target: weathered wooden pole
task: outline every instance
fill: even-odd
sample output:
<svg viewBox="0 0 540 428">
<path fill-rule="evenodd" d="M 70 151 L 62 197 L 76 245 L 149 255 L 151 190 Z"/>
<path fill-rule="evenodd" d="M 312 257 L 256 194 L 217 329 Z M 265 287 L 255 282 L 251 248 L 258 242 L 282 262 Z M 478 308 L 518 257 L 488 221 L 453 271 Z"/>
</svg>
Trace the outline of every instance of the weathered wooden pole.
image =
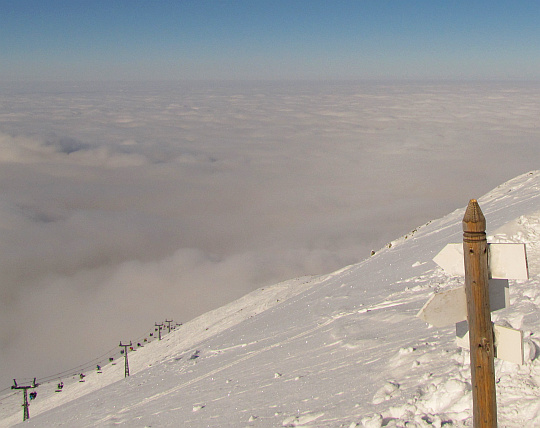
<svg viewBox="0 0 540 428">
<path fill-rule="evenodd" d="M 467 315 L 469 327 L 470 353 L 470 361 L 472 378 L 473 420 L 475 428 L 493 428 L 497 426 L 496 392 L 494 370 L 494 337 L 490 311 L 488 280 L 488 246 L 486 236 L 486 220 L 476 200 L 472 199 L 469 203 L 463 219 L 463 239 L 465 274 L 465 289 L 467 301 Z"/>
</svg>

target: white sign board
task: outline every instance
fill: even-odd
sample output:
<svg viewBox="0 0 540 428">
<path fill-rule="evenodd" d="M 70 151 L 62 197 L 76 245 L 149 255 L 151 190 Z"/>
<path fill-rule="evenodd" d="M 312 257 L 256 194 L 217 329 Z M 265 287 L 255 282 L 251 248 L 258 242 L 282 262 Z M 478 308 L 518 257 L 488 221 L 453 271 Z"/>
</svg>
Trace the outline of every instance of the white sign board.
<svg viewBox="0 0 540 428">
<path fill-rule="evenodd" d="M 522 365 L 524 361 L 523 350 L 523 335 L 522 331 L 494 324 L 493 327 L 495 338 L 495 357 L 513 363 Z M 470 348 L 468 324 L 465 320 L 456 324 L 456 341 L 457 345 L 468 350 Z"/>
<path fill-rule="evenodd" d="M 430 298 L 418 313 L 417 317 L 436 327 L 444 327 L 467 319 L 467 307 L 465 289 L 464 285 L 433 294 Z M 508 280 L 494 279 L 489 279 L 489 294 L 491 311 L 502 309 L 510 305 L 509 298 L 509 289 Z"/>
<path fill-rule="evenodd" d="M 489 248 L 488 253 L 488 264 L 491 278 L 522 279 L 528 279 L 527 259 L 526 256 L 525 244 L 488 244 Z"/>
<path fill-rule="evenodd" d="M 525 246 L 525 244 L 505 243 L 495 243 L 493 244 L 488 244 L 488 263 L 490 274 L 490 278 L 499 279 L 528 279 L 528 273 Z M 464 276 L 464 267 L 463 244 L 447 244 L 433 259 L 447 274 L 457 276 Z"/>
<path fill-rule="evenodd" d="M 417 315 L 422 320 L 436 327 L 444 327 L 467 319 L 467 311 L 466 298 L 464 286 L 460 286 L 433 294 L 426 303 L 420 310 Z"/>
<path fill-rule="evenodd" d="M 432 260 L 443 269 L 448 275 L 457 276 L 465 276 L 464 265 L 463 244 L 458 244 L 452 243 L 446 245 Z"/>
</svg>

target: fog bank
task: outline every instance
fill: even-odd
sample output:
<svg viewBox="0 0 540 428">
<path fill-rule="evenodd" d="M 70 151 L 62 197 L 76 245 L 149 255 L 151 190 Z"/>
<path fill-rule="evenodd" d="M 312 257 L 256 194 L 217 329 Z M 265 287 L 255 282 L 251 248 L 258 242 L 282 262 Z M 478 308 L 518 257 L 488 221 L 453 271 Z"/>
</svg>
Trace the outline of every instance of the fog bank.
<svg viewBox="0 0 540 428">
<path fill-rule="evenodd" d="M 12 378 L 44 377 L 79 365 L 124 341 L 152 330 L 154 323 L 168 318 L 183 322 L 261 286 L 298 276 L 326 273 L 363 259 L 389 241 L 430 220 L 448 213 L 518 174 L 538 168 L 540 133 L 540 85 L 536 83 L 210 83 L 112 84 L 23 84 L 0 88 L 0 368 L 0 388 L 9 387 Z"/>
</svg>

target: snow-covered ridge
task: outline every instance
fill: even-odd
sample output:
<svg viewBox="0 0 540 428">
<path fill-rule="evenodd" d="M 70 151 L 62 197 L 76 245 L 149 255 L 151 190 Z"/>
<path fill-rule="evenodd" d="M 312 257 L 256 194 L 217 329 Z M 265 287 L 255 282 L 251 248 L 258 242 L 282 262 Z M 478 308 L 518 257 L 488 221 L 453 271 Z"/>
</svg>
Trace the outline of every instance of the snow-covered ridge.
<svg viewBox="0 0 540 428">
<path fill-rule="evenodd" d="M 61 395 L 53 392 L 55 384 L 39 386 L 38 397 L 31 405 L 29 426 L 188 426 L 255 427 L 300 426 L 340 427 L 470 426 L 471 406 L 468 352 L 455 347 L 453 328 L 432 328 L 414 316 L 434 290 L 459 284 L 462 279 L 448 276 L 432 262 L 432 257 L 449 242 L 461 242 L 463 208 L 431 222 L 392 242 L 364 261 L 328 275 L 311 278 L 300 278 L 255 291 L 230 304 L 198 317 L 165 337 L 129 355 L 132 376 L 123 379 L 123 365 L 105 366 L 102 374 L 88 374 L 85 383 L 74 382 L 66 385 Z M 530 280 L 510 282 L 511 306 L 492 315 L 496 322 L 524 330 L 526 362 L 523 366 L 496 360 L 499 425 L 507 427 L 540 426 L 540 260 L 540 171 L 534 171 L 509 180 L 478 200 L 487 220 L 488 234 L 490 242 L 525 242 L 527 246 Z M 2 426 L 10 426 L 22 420 L 21 394 L 1 398 Z"/>
</svg>

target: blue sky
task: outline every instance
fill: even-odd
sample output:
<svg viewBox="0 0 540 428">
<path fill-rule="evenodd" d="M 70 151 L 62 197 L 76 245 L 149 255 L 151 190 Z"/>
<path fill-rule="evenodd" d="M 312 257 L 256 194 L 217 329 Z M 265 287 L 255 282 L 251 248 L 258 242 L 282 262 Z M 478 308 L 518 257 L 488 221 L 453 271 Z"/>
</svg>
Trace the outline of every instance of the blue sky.
<svg viewBox="0 0 540 428">
<path fill-rule="evenodd" d="M 540 1 L 386 1 L 382 0 L 334 1 L 305 0 L 243 1 L 179 0 L 175 1 L 77 0 L 0 0 L 0 80 L 158 80 L 181 79 L 417 79 L 540 79 Z"/>
</svg>

